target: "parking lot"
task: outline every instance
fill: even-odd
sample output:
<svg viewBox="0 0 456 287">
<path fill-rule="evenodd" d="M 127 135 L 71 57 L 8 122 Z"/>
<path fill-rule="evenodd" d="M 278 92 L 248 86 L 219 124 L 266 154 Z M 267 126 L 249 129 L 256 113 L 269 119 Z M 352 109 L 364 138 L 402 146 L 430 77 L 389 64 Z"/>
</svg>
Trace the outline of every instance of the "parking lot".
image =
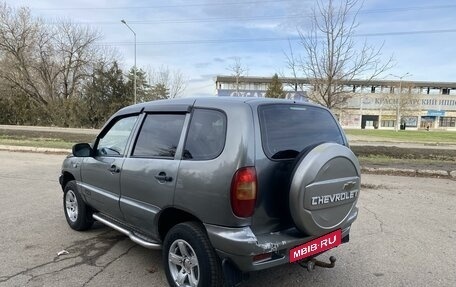
<svg viewBox="0 0 456 287">
<path fill-rule="evenodd" d="M 66 223 L 62 208 L 62 194 L 58 181 L 60 166 L 64 156 L 32 153 L 23 153 L 0 151 L 0 215 L 1 221 L 0 244 L 0 286 L 167 286 L 162 266 L 161 252 L 146 249 L 133 243 L 125 236 L 97 223 L 89 232 L 78 232 L 71 230 Z M 349 243 L 332 250 L 319 258 L 326 261 L 331 254 L 337 258 L 336 267 L 332 269 L 317 268 L 312 274 L 294 264 L 254 273 L 242 286 L 456 286 L 456 182 L 448 179 L 397 177 L 393 176 L 365 175 L 362 180 L 363 186 L 359 202 L 360 211 L 358 219 L 353 226 Z M 63 250 L 69 251 L 67 255 L 56 255 Z"/>
</svg>

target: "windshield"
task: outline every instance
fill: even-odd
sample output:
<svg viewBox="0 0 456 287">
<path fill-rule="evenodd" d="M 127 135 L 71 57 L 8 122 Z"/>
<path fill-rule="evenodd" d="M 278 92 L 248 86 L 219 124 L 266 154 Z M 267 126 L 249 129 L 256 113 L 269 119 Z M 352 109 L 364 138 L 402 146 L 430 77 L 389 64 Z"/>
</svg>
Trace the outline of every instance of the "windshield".
<svg viewBox="0 0 456 287">
<path fill-rule="evenodd" d="M 265 105 L 259 107 L 259 115 L 263 149 L 266 155 L 272 159 L 287 159 L 294 158 L 303 150 L 313 145 L 325 142 L 331 142 L 344 144 L 343 136 L 333 116 L 325 109 L 317 107 L 300 105 Z"/>
</svg>

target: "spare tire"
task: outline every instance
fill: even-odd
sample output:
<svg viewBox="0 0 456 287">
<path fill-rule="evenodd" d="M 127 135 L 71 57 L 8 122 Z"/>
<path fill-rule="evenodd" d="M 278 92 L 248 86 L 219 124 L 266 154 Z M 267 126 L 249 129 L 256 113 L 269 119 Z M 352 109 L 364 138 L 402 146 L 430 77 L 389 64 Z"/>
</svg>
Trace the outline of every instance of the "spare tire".
<svg viewBox="0 0 456 287">
<path fill-rule="evenodd" d="M 290 188 L 289 203 L 291 215 L 296 226 L 300 231 L 308 235 L 322 235 L 338 228 L 342 228 L 356 204 L 360 188 L 360 169 L 358 160 L 351 150 L 345 146 L 334 143 L 322 143 L 303 153 L 301 157 L 297 159 L 292 175 Z"/>
</svg>

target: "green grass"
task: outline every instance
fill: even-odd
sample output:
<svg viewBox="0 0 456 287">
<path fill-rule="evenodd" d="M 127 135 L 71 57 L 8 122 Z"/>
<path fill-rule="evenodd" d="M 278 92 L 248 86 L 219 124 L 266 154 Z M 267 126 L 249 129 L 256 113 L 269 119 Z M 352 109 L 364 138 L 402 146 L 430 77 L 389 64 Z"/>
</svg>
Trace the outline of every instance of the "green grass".
<svg viewBox="0 0 456 287">
<path fill-rule="evenodd" d="M 406 142 L 429 143 L 439 143 L 456 144 L 456 132 L 446 131 L 411 131 L 403 130 L 396 132 L 392 130 L 368 130 L 348 129 L 344 131 L 350 139 L 356 138 L 357 140 L 374 141 L 393 141 Z"/>
<path fill-rule="evenodd" d="M 61 132 L 34 131 L 26 130 L 12 130 L 0 129 L 0 145 L 21 146 L 39 147 L 52 148 L 57 148 L 70 149 L 75 143 L 86 142 L 92 142 L 95 136 L 92 134 L 81 134 Z"/>
<path fill-rule="evenodd" d="M 74 143 L 64 141 L 60 139 L 52 138 L 13 138 L 9 136 L 0 135 L 0 145 L 19 146 L 41 147 L 50 148 L 57 148 L 70 149 Z"/>
</svg>

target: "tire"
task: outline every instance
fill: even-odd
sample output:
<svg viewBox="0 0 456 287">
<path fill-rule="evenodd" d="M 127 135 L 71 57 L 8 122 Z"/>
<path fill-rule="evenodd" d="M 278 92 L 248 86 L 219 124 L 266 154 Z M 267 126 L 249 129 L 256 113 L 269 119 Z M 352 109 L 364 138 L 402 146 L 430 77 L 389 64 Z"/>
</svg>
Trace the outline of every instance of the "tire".
<svg viewBox="0 0 456 287">
<path fill-rule="evenodd" d="M 209 240 L 201 225 L 195 222 L 185 222 L 175 226 L 169 231 L 165 237 L 163 247 L 163 264 L 168 282 L 170 286 L 189 286 L 196 287 L 223 286 L 222 272 L 220 261 L 209 241 Z M 179 278 L 183 280 L 178 282 Z"/>
<path fill-rule="evenodd" d="M 92 212 L 89 206 L 86 205 L 81 196 L 79 192 L 75 181 L 71 181 L 66 184 L 64 189 L 63 202 L 64 211 L 66 219 L 70 227 L 75 230 L 80 231 L 87 230 L 92 226 L 94 221 L 92 217 Z"/>
</svg>

